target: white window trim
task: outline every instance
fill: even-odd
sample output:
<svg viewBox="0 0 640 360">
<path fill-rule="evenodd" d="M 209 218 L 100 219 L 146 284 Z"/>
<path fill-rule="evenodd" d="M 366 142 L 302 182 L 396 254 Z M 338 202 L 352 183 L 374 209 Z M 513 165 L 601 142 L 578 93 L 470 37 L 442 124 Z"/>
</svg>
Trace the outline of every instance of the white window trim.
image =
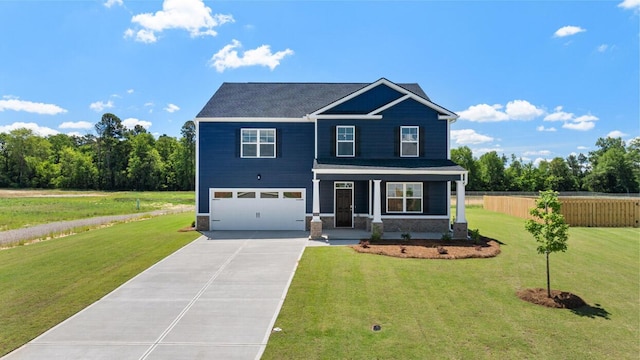
<svg viewBox="0 0 640 360">
<path fill-rule="evenodd" d="M 386 201 L 387 213 L 393 214 L 394 213 L 422 213 L 424 208 L 424 184 L 419 182 L 409 182 L 405 183 L 397 182 L 386 182 Z M 420 185 L 421 189 L 421 197 L 406 197 L 406 189 L 407 185 Z M 406 211 L 406 199 L 420 199 L 420 211 Z M 393 211 L 389 210 L 389 199 L 402 199 L 403 211 Z M 403 191 L 402 197 L 398 197 L 394 196 L 390 197 L 389 190 L 389 185 L 402 185 Z"/>
<path fill-rule="evenodd" d="M 419 157 L 420 150 L 419 148 L 420 138 L 420 133 L 419 126 L 401 126 L 400 133 L 400 156 L 403 157 Z M 406 141 L 403 139 L 402 130 L 406 128 L 414 128 L 417 130 L 416 133 L 416 141 Z M 411 154 L 403 154 L 403 143 L 415 143 L 416 145 L 416 153 L 415 155 Z"/>
<path fill-rule="evenodd" d="M 355 126 L 336 126 L 336 157 L 355 157 L 355 145 L 356 139 Z M 353 130 L 353 140 L 339 140 L 339 129 L 341 129 L 342 128 L 349 128 Z M 350 143 L 348 142 L 352 143 L 352 155 L 340 155 L 339 150 L 339 144 L 342 143 Z"/>
<path fill-rule="evenodd" d="M 252 128 L 242 128 L 240 136 L 241 137 L 240 142 L 240 148 L 241 158 L 276 158 L 277 147 L 276 142 L 277 144 L 277 132 L 275 128 L 258 128 L 260 129 Z M 273 143 L 268 142 L 266 143 L 260 143 L 260 133 L 263 131 L 273 131 L 274 135 L 274 139 Z M 257 131 L 256 142 L 245 143 L 244 140 L 243 132 L 250 130 Z M 267 144 L 273 144 L 273 156 L 260 156 L 260 145 L 264 145 Z M 244 156 L 244 144 L 256 144 L 256 156 Z"/>
</svg>

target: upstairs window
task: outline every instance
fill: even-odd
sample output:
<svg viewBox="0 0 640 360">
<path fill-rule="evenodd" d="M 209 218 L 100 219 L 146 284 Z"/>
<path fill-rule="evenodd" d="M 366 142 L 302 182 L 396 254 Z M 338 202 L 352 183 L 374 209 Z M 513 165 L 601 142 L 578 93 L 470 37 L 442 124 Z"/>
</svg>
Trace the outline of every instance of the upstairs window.
<svg viewBox="0 0 640 360">
<path fill-rule="evenodd" d="M 419 156 L 418 146 L 419 142 L 419 126 L 402 126 L 400 133 L 400 140 L 401 144 L 400 149 L 400 153 L 401 157 L 415 157 Z"/>
<path fill-rule="evenodd" d="M 246 158 L 276 158 L 276 129 L 241 129 L 241 157 Z"/>
<path fill-rule="evenodd" d="M 336 126 L 336 155 L 339 157 L 351 157 L 355 156 L 355 126 Z"/>
</svg>

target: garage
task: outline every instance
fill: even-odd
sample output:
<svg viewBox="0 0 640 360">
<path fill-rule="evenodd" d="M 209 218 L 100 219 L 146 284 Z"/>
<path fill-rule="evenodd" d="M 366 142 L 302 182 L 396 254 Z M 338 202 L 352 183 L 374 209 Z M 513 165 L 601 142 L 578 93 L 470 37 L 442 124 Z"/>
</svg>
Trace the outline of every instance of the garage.
<svg viewBox="0 0 640 360">
<path fill-rule="evenodd" d="M 305 230 L 306 202 L 306 189 L 302 188 L 294 189 L 272 189 L 258 188 L 248 189 L 226 188 L 215 188 L 210 190 L 211 205 L 210 210 L 210 230 Z"/>
</svg>

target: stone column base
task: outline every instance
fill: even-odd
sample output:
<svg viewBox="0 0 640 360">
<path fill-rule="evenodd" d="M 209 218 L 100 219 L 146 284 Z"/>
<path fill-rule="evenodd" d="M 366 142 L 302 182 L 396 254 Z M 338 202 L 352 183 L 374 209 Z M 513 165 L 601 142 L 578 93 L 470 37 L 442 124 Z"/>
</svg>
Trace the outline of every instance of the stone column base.
<svg viewBox="0 0 640 360">
<path fill-rule="evenodd" d="M 196 219 L 196 230 L 201 231 L 209 231 L 210 229 L 209 224 L 210 226 L 209 216 L 197 216 Z"/>
<path fill-rule="evenodd" d="M 313 240 L 322 239 L 322 221 L 313 221 L 313 219 L 310 223 L 310 239 L 315 239 Z"/>
<path fill-rule="evenodd" d="M 453 224 L 453 234 L 452 238 L 456 240 L 467 240 L 468 238 L 468 226 L 466 222 L 464 223 L 457 223 L 457 222 Z"/>
<path fill-rule="evenodd" d="M 384 226 L 382 222 L 372 222 L 371 225 L 371 233 L 373 236 L 373 233 L 377 231 L 379 234 L 381 238 L 384 232 Z"/>
</svg>

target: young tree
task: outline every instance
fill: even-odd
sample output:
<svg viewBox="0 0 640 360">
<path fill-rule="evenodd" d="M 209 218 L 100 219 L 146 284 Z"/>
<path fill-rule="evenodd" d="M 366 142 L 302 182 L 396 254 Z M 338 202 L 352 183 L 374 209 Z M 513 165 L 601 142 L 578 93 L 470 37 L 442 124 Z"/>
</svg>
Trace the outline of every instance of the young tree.
<svg viewBox="0 0 640 360">
<path fill-rule="evenodd" d="M 532 234 L 538 243 L 537 250 L 539 254 L 546 254 L 546 259 L 547 295 L 551 297 L 549 262 L 549 257 L 550 253 L 561 251 L 563 252 L 567 250 L 568 230 L 569 226 L 566 223 L 564 217 L 560 212 L 561 205 L 558 199 L 558 193 L 551 190 L 541 191 L 538 199 L 536 199 L 536 207 L 529 210 L 534 219 L 530 219 L 525 222 L 525 229 Z"/>
</svg>

